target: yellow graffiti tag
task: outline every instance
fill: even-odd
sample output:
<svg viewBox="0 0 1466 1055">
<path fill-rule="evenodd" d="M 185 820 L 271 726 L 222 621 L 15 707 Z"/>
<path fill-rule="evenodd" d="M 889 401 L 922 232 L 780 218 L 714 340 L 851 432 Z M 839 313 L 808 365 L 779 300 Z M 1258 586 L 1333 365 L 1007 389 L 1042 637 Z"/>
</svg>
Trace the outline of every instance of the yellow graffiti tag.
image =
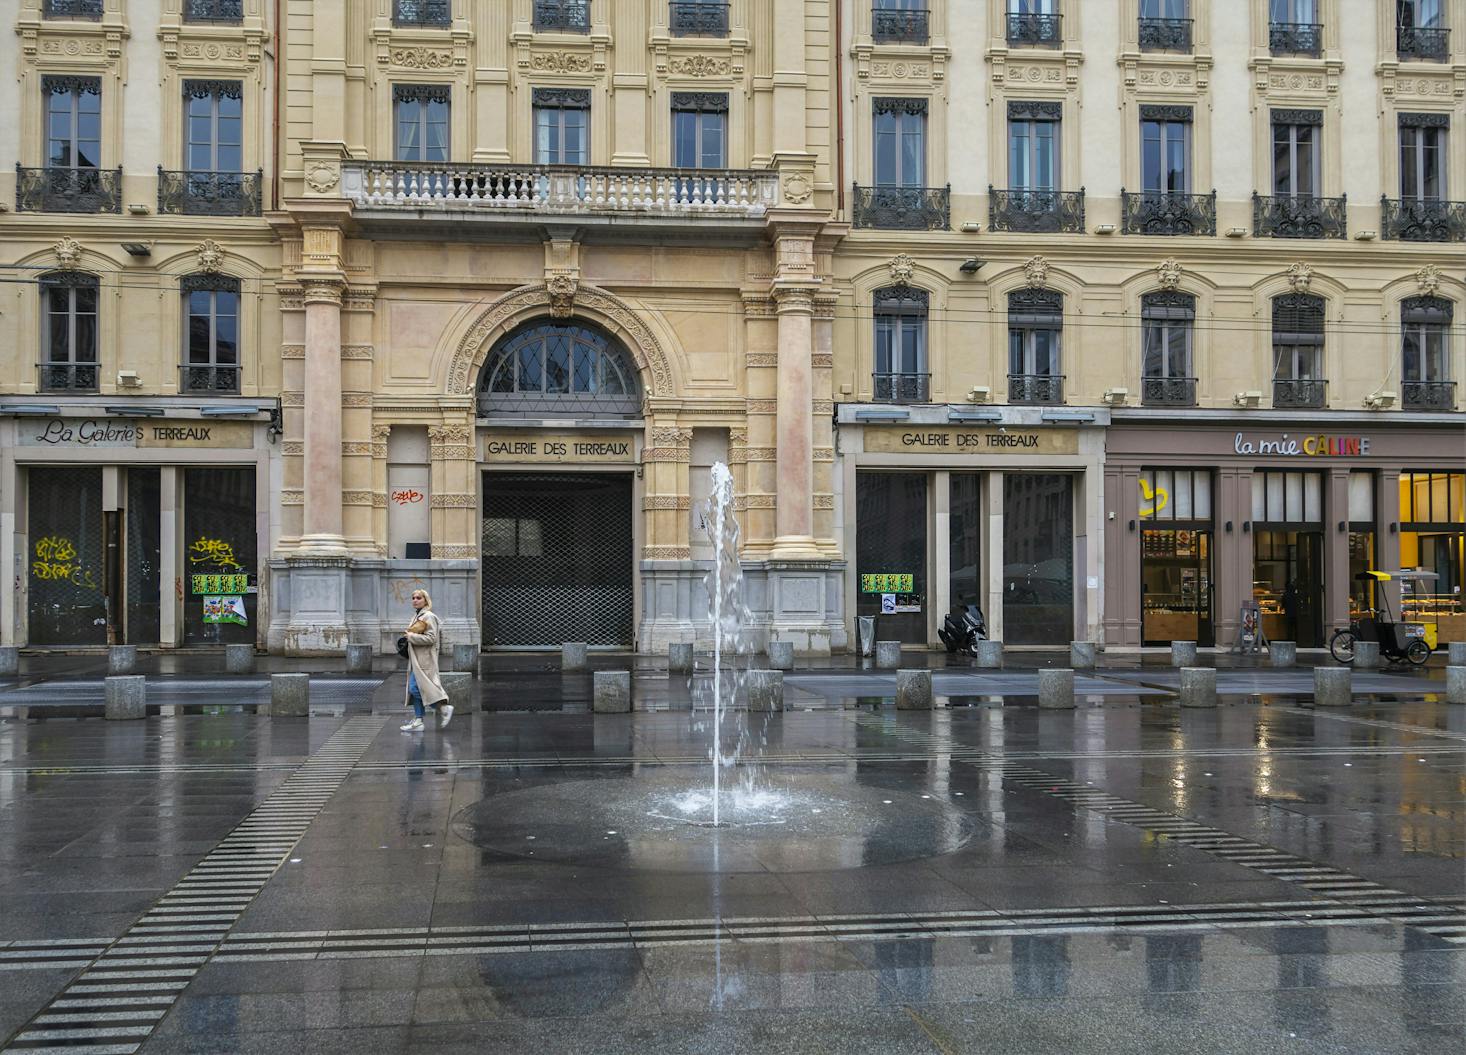
<svg viewBox="0 0 1466 1055">
<path fill-rule="evenodd" d="M 36 559 L 40 561 L 70 562 L 75 560 L 77 553 L 73 541 L 68 538 L 57 536 L 46 536 L 37 541 L 34 548 Z"/>
<path fill-rule="evenodd" d="M 1140 518 L 1152 518 L 1166 508 L 1169 502 L 1169 494 L 1165 488 L 1157 487 L 1153 490 L 1147 480 L 1141 478 L 1138 483 L 1144 500 L 1154 503 L 1150 508 L 1142 507 L 1139 511 Z"/>
<path fill-rule="evenodd" d="M 201 537 L 189 547 L 189 559 L 191 564 L 212 563 L 222 567 L 242 570 L 242 565 L 237 561 L 231 544 L 221 539 Z"/>
<path fill-rule="evenodd" d="M 35 559 L 31 566 L 31 575 L 38 581 L 65 582 L 82 589 L 98 589 L 93 572 L 77 563 L 77 550 L 73 540 L 62 536 L 47 536 L 37 540 L 34 546 Z"/>
</svg>

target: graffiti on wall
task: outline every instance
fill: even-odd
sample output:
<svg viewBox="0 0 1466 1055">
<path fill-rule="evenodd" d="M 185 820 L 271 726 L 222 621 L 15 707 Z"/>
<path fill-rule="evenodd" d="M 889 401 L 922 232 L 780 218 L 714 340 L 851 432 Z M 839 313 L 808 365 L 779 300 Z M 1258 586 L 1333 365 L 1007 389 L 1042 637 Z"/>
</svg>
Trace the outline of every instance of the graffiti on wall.
<svg viewBox="0 0 1466 1055">
<path fill-rule="evenodd" d="M 68 582 L 73 586 L 94 590 L 99 588 L 93 570 L 82 566 L 74 540 L 64 536 L 49 535 L 35 541 L 31 572 L 34 579 L 41 581 Z"/>
<path fill-rule="evenodd" d="M 214 564 L 220 567 L 243 570 L 243 566 L 236 559 L 232 545 L 225 540 L 203 536 L 190 545 L 188 555 L 191 564 Z"/>
</svg>

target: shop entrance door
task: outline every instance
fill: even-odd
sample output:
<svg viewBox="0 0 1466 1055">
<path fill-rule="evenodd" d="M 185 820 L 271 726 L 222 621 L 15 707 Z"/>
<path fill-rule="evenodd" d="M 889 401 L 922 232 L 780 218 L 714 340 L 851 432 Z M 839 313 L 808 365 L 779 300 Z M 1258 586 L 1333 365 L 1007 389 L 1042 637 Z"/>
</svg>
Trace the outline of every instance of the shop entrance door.
<svg viewBox="0 0 1466 1055">
<path fill-rule="evenodd" d="M 1212 615 L 1211 557 L 1212 532 L 1204 529 L 1175 528 L 1171 529 L 1147 529 L 1142 532 L 1142 590 L 1143 646 L 1163 646 L 1175 641 L 1194 641 L 1204 648 L 1215 644 Z"/>
<path fill-rule="evenodd" d="M 572 640 L 605 647 L 630 647 L 634 631 L 634 563 L 631 477 L 627 474 L 485 473 L 482 534 L 482 625 L 487 648 L 551 648 Z"/>
<path fill-rule="evenodd" d="M 1321 647 L 1323 643 L 1322 626 L 1323 600 L 1323 535 L 1318 531 L 1256 530 L 1255 534 L 1253 595 L 1259 601 L 1263 615 L 1263 628 L 1269 640 L 1293 640 L 1300 647 Z"/>
<path fill-rule="evenodd" d="M 918 646 L 927 645 L 926 581 L 928 504 L 928 476 L 920 473 L 861 472 L 857 474 L 857 615 L 876 616 L 876 638 Z"/>
<path fill-rule="evenodd" d="M 1004 567 L 1003 572 L 1004 642 L 1029 645 L 1065 645 L 1075 637 L 1074 574 L 1073 478 L 1066 474 L 1008 473 L 1004 474 Z"/>
<path fill-rule="evenodd" d="M 28 638 L 32 645 L 100 646 L 108 643 L 108 607 L 101 468 L 37 467 L 28 470 Z"/>
</svg>

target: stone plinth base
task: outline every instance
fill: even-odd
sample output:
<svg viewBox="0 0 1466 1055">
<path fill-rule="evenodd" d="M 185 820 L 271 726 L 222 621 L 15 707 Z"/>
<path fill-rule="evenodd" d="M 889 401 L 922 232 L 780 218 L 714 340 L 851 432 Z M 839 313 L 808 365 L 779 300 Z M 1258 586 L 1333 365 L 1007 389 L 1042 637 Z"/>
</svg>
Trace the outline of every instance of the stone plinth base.
<svg viewBox="0 0 1466 1055">
<path fill-rule="evenodd" d="M 1213 708 L 1217 706 L 1217 672 L 1214 668 L 1183 667 L 1180 671 L 1180 695 L 1179 702 L 1182 707 L 1206 707 Z"/>
<path fill-rule="evenodd" d="M 1446 694 L 1447 702 L 1455 704 L 1466 704 L 1466 665 L 1453 665 L 1446 668 Z"/>
<path fill-rule="evenodd" d="M 1269 659 L 1272 667 L 1291 667 L 1296 665 L 1297 659 L 1297 649 L 1296 642 L 1290 641 L 1274 641 L 1269 643 Z"/>
<path fill-rule="evenodd" d="M 255 649 L 253 645 L 247 644 L 225 644 L 225 673 L 239 675 L 253 673 L 255 668 Z"/>
<path fill-rule="evenodd" d="M 373 666 L 374 652 L 372 646 L 365 644 L 349 644 L 346 649 L 346 672 L 352 674 L 370 674 Z"/>
<path fill-rule="evenodd" d="M 562 644 L 561 651 L 561 668 L 563 672 L 581 672 L 587 668 L 588 658 L 588 645 L 583 642 L 567 642 Z"/>
<path fill-rule="evenodd" d="M 14 646 L 2 646 L 0 650 L 0 677 L 12 678 L 18 676 L 19 668 L 19 649 Z"/>
<path fill-rule="evenodd" d="M 272 674 L 270 678 L 271 694 L 269 713 L 272 717 L 305 717 L 309 716 L 310 682 L 310 675 L 301 673 L 287 673 L 285 674 Z"/>
<path fill-rule="evenodd" d="M 1075 669 L 1094 669 L 1096 663 L 1097 647 L 1095 642 L 1087 641 L 1073 641 L 1070 645 L 1070 657 L 1071 667 Z"/>
<path fill-rule="evenodd" d="M 990 669 L 1000 669 L 1003 665 L 1003 642 L 999 640 L 981 640 L 976 644 L 975 666 L 979 668 Z"/>
<path fill-rule="evenodd" d="M 631 675 L 629 671 L 598 671 L 593 674 L 593 687 L 592 708 L 595 713 L 629 713 L 631 709 Z"/>
<path fill-rule="evenodd" d="M 1072 709 L 1076 706 L 1074 692 L 1075 673 L 1073 669 L 1049 668 L 1038 670 L 1038 682 L 1039 704 L 1040 708 L 1061 709 Z"/>
<path fill-rule="evenodd" d="M 747 696 L 747 706 L 749 711 L 766 712 L 783 711 L 784 704 L 783 672 L 778 670 L 750 670 L 745 681 Z"/>
<path fill-rule="evenodd" d="M 1314 672 L 1314 704 L 1318 707 L 1346 707 L 1352 705 L 1352 671 L 1345 667 L 1315 667 Z"/>
<path fill-rule="evenodd" d="M 1354 646 L 1354 653 L 1351 666 L 1355 669 L 1366 670 L 1378 669 L 1380 661 L 1380 647 L 1379 642 L 1356 640 Z"/>
<path fill-rule="evenodd" d="M 668 645 L 668 668 L 670 674 L 691 674 L 694 669 L 694 645 L 690 642 L 673 642 Z"/>
<path fill-rule="evenodd" d="M 786 671 L 792 670 L 794 665 L 794 651 L 792 642 L 784 641 L 770 641 L 767 650 L 770 666 L 773 670 Z"/>
<path fill-rule="evenodd" d="M 1171 645 L 1171 663 L 1173 667 L 1180 668 L 1195 666 L 1198 654 L 1198 647 L 1196 641 L 1173 641 Z"/>
<path fill-rule="evenodd" d="M 928 669 L 897 670 L 896 706 L 899 710 L 930 710 L 933 706 L 932 672 Z"/>
<path fill-rule="evenodd" d="M 1452 666 L 1466 666 L 1466 641 L 1454 641 L 1448 643 L 1447 648 L 1448 664 Z"/>
<path fill-rule="evenodd" d="M 900 666 L 902 648 L 900 641 L 877 641 L 875 645 L 875 664 L 878 669 L 896 669 Z"/>
<path fill-rule="evenodd" d="M 130 676 L 110 676 L 105 679 L 105 702 L 104 717 L 108 720 L 133 720 L 146 718 L 146 679 L 142 676 Z"/>
<path fill-rule="evenodd" d="M 451 669 L 457 672 L 464 672 L 476 676 L 478 669 L 479 646 L 474 643 L 457 642 L 451 645 Z"/>
<path fill-rule="evenodd" d="M 134 673 L 137 663 L 137 647 L 133 645 L 113 645 L 108 648 L 108 673 L 112 675 L 124 675 Z"/>
<path fill-rule="evenodd" d="M 447 703 L 457 709 L 465 709 L 471 704 L 473 674 L 466 672 L 447 672 L 440 674 L 440 681 L 448 696 Z"/>
</svg>

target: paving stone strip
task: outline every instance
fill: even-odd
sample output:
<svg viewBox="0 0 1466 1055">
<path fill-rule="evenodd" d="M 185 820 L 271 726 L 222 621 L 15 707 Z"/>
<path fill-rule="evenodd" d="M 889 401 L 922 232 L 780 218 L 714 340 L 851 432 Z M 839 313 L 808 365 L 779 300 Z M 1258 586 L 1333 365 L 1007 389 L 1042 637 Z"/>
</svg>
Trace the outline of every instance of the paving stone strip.
<svg viewBox="0 0 1466 1055">
<path fill-rule="evenodd" d="M 0 962 L 8 966 L 81 966 L 85 969 L 9 1040 L 0 1053 L 68 1052 L 72 1055 L 132 1055 L 151 1034 L 198 971 L 220 947 L 230 929 L 292 851 L 313 820 L 351 772 L 386 723 L 385 717 L 363 717 L 348 719 L 332 736 L 118 939 L 98 944 L 30 942 L 12 943 L 0 950 Z"/>
</svg>

